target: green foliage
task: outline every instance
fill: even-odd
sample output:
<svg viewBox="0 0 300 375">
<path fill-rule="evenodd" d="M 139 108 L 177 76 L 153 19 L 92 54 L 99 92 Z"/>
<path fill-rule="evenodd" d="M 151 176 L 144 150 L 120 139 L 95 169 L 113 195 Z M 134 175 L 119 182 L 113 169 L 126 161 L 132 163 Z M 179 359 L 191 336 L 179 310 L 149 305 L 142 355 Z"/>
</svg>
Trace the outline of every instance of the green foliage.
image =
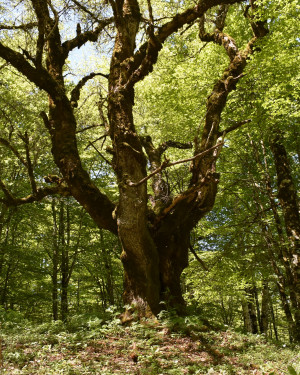
<svg viewBox="0 0 300 375">
<path fill-rule="evenodd" d="M 299 375 L 299 372 L 296 371 L 294 367 L 290 365 L 289 367 L 288 365 L 288 371 L 290 375 Z"/>
<path fill-rule="evenodd" d="M 221 179 L 215 208 L 197 227 L 191 237 L 191 244 L 207 269 L 190 254 L 190 265 L 181 278 L 187 305 L 196 315 L 180 317 L 171 311 L 159 313 L 160 326 L 158 330 L 148 322 L 134 323 L 126 329 L 120 325 L 118 315 L 121 311 L 123 282 L 119 242 L 113 235 L 97 229 L 90 218 L 82 213 L 73 199 L 57 199 L 58 204 L 64 201 L 70 212 L 69 265 L 74 264 L 68 286 L 69 318 L 65 324 L 61 321 L 51 322 L 53 279 L 53 251 L 58 231 L 67 224 L 66 217 L 59 224 L 54 222 L 50 200 L 30 206 L 8 210 L 1 204 L 0 233 L 0 321 L 5 332 L 5 360 L 23 371 L 36 371 L 31 362 L 40 357 L 46 373 L 98 373 L 97 363 L 90 364 L 87 353 L 81 353 L 88 365 L 79 364 L 79 360 L 70 356 L 91 347 L 100 351 L 97 339 L 111 336 L 126 340 L 116 350 L 122 356 L 131 339 L 138 339 L 140 349 L 145 346 L 140 373 L 154 374 L 165 373 L 181 374 L 184 368 L 190 373 L 243 373 L 243 367 L 236 371 L 234 363 L 200 365 L 180 359 L 180 364 L 166 355 L 161 359 L 158 355 L 165 338 L 159 329 L 166 329 L 176 344 L 176 337 L 187 335 L 203 342 L 197 348 L 210 350 L 208 346 L 215 336 L 227 356 L 232 349 L 238 353 L 244 366 L 254 358 L 264 371 L 275 371 L 273 364 L 285 352 L 292 362 L 292 352 L 264 342 L 264 337 L 240 336 L 228 330 L 223 342 L 218 334 L 205 334 L 208 325 L 228 327 L 241 331 L 245 329 L 241 301 L 252 302 L 246 291 L 255 284 L 258 295 L 258 305 L 262 303 L 263 282 L 268 281 L 271 303 L 276 313 L 273 323 L 278 328 L 280 340 L 288 341 L 288 330 L 276 285 L 278 280 L 270 261 L 270 250 L 266 244 L 271 237 L 271 248 L 283 274 L 284 269 L 276 252 L 279 243 L 287 245 L 287 236 L 278 232 L 266 189 L 266 175 L 270 174 L 270 184 L 283 228 L 283 213 L 278 205 L 275 168 L 268 139 L 275 126 L 284 131 L 284 143 L 289 154 L 296 185 L 299 180 L 299 100 L 300 96 L 299 53 L 299 6 L 296 0 L 262 0 L 256 15 L 267 21 L 271 31 L 256 49 L 260 51 L 252 56 L 245 75 L 239 82 L 237 89 L 229 95 L 229 100 L 222 116 L 222 129 L 242 120 L 251 119 L 251 123 L 227 135 L 218 164 Z M 156 146 L 167 140 L 191 142 L 203 126 L 207 98 L 214 84 L 229 63 L 228 57 L 220 46 L 200 43 L 198 36 L 198 24 L 194 25 L 171 36 L 164 45 L 152 74 L 137 85 L 134 112 L 137 128 L 142 135 L 150 134 Z M 27 171 L 22 161 L 26 156 L 25 145 L 19 135 L 28 132 L 31 158 L 34 164 L 34 176 L 41 186 L 46 186 L 44 175 L 58 173 L 50 152 L 50 137 L 38 114 L 47 107 L 47 97 L 21 77 L 9 66 L 1 66 L 0 93 L 0 137 L 9 140 L 20 156 L 1 143 L 0 177 L 16 196 L 25 196 L 31 192 Z M 78 147 L 83 164 L 97 186 L 115 202 L 118 198 L 118 189 L 112 168 L 108 162 L 113 156 L 105 149 L 111 145 L 107 131 L 106 80 L 102 77 L 89 82 L 84 88 L 76 111 Z M 238 16 L 242 6 L 238 4 L 230 7 L 227 24 L 224 30 L 232 35 L 241 49 L 252 32 L 246 25 L 247 20 Z M 188 162 L 164 172 L 174 196 L 188 188 Z M 155 1 L 152 8 L 163 18 L 190 5 L 190 1 Z M 191 151 L 168 149 L 165 157 L 174 160 L 193 155 Z M 61 299 L 62 238 L 59 249 L 57 292 Z M 86 67 L 81 67 L 75 80 L 67 80 L 67 92 L 72 91 L 79 77 L 86 74 Z M 98 47 L 108 56 L 111 45 L 106 36 L 99 40 Z M 20 31 L 11 43 L 33 47 Z M 95 71 L 108 72 L 106 57 L 100 62 L 94 60 Z M 101 374 L 111 374 L 108 363 L 101 357 Z M 286 361 L 283 368 L 293 374 L 300 371 L 294 363 L 286 367 Z M 48 366 L 47 359 L 54 347 L 55 364 Z M 58 352 L 65 348 L 69 362 L 64 363 Z M 77 16 L 80 22 L 91 22 L 83 12 Z M 23 347 L 16 350 L 16 344 L 31 343 L 35 348 Z M 147 2 L 143 1 L 142 11 L 147 19 Z M 33 329 L 28 321 L 44 322 Z M 259 345 L 263 355 L 255 354 L 254 345 Z M 21 2 L 13 1 L 6 7 L 21 6 Z M 271 357 L 273 362 L 268 368 L 263 361 Z M 90 2 L 92 9 L 99 6 L 98 2 Z M 103 3 L 100 8 L 107 12 L 107 5 Z M 275 334 L 270 324 L 268 335 Z M 59 7 L 66 2 L 57 0 Z M 4 36 L 11 39 L 8 31 Z M 65 24 L 65 33 L 70 32 Z"/>
</svg>

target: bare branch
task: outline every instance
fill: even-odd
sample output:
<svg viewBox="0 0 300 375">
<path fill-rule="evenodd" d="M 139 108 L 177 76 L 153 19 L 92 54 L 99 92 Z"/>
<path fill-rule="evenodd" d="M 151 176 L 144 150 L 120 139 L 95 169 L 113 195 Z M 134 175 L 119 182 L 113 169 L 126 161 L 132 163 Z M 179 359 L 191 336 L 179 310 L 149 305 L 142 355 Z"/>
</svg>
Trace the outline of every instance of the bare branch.
<svg viewBox="0 0 300 375">
<path fill-rule="evenodd" d="M 70 40 L 64 42 L 62 45 L 64 53 L 63 52 L 65 60 L 67 58 L 70 51 L 77 47 L 79 48 L 88 41 L 95 42 L 97 41 L 99 35 L 103 29 L 114 21 L 113 17 L 109 18 L 101 21 L 99 21 L 99 25 L 96 27 L 94 31 L 87 31 L 83 33 L 78 34 L 76 37 Z"/>
<path fill-rule="evenodd" d="M 159 148 L 163 149 L 164 151 L 168 148 L 173 147 L 171 148 L 184 149 L 191 149 L 193 146 L 191 142 L 187 143 L 185 143 L 169 140 L 160 145 Z"/>
<path fill-rule="evenodd" d="M 221 142 L 214 146 L 190 158 L 179 160 L 174 162 L 170 162 L 169 160 L 164 161 L 159 168 L 158 168 L 151 173 L 147 176 L 138 182 L 134 183 L 135 182 L 128 181 L 127 184 L 132 187 L 135 187 L 140 185 L 145 182 L 158 173 L 159 173 L 163 170 L 172 166 L 192 161 L 205 155 L 209 152 L 223 145 L 224 143 L 225 142 Z"/>
<path fill-rule="evenodd" d="M 106 159 L 102 153 L 96 148 L 92 142 L 89 142 L 89 145 L 93 147 L 95 150 L 101 157 L 104 161 L 110 165 L 111 165 L 111 162 L 107 159 Z"/>
<path fill-rule="evenodd" d="M 200 180 L 198 180 L 196 184 L 192 185 L 192 186 L 182 193 L 176 196 L 168 206 L 161 212 L 160 217 L 157 218 L 156 221 L 158 223 L 181 202 L 185 200 L 185 201 L 189 202 L 195 198 L 195 194 L 197 195 L 205 185 L 210 185 L 213 181 L 213 184 L 217 184 L 219 180 L 219 174 L 211 171 L 208 171 L 206 175 Z"/>
<path fill-rule="evenodd" d="M 108 75 L 101 73 L 92 73 L 87 76 L 83 77 L 78 83 L 71 93 L 71 103 L 72 107 L 76 108 L 78 105 L 78 101 L 80 97 L 80 91 L 87 81 L 95 77 L 96 76 L 101 76 L 107 78 L 108 78 Z"/>
<path fill-rule="evenodd" d="M 151 2 L 151 0 L 147 0 L 148 10 L 150 22 L 151 23 L 150 26 L 152 29 L 153 30 L 154 25 L 153 12 Z"/>
<path fill-rule="evenodd" d="M 25 145 L 27 165 L 27 168 L 31 186 L 33 194 L 36 194 L 37 192 L 37 187 L 36 182 L 34 177 L 33 168 L 30 156 L 29 145 L 29 139 L 27 131 L 26 131 L 24 135 L 20 134 L 20 137 L 23 141 Z"/>
<path fill-rule="evenodd" d="M 52 28 L 46 37 L 46 40 L 49 40 L 52 35 L 57 27 L 58 26 L 59 18 L 57 11 L 56 11 L 51 2 L 51 0 L 48 0 L 48 5 L 49 3 L 50 8 L 54 15 L 54 24 Z"/>
<path fill-rule="evenodd" d="M 221 31 L 223 31 L 223 30 L 225 26 L 225 22 L 227 14 L 229 9 L 229 5 L 227 4 L 222 4 L 219 8 L 218 12 L 217 13 L 215 21 L 214 20 L 217 29 Z"/>
<path fill-rule="evenodd" d="M 57 97 L 61 98 L 66 97 L 61 87 L 50 75 L 45 69 L 41 67 L 38 70 L 29 63 L 22 54 L 0 43 L 0 56 L 8 62 L 21 73 L 25 76 L 32 82 L 36 84 L 40 89 L 44 90 L 53 97 Z"/>
<path fill-rule="evenodd" d="M 31 194 L 26 197 L 20 198 L 14 198 L 10 192 L 9 193 L 3 182 L 0 179 L 0 187 L 3 191 L 6 196 L 6 200 L 5 198 L 0 198 L 0 202 L 4 204 L 9 207 L 10 206 L 19 206 L 21 205 L 35 202 L 40 201 L 45 197 L 57 194 L 64 196 L 71 196 L 70 191 L 68 187 L 66 186 L 61 185 L 53 187 L 38 188 L 35 194 Z"/>
<path fill-rule="evenodd" d="M 152 69 L 157 60 L 158 54 L 165 40 L 172 34 L 185 25 L 189 25 L 204 14 L 207 10 L 216 5 L 220 4 L 220 1 L 214 0 L 210 1 L 199 1 L 197 5 L 193 8 L 190 8 L 174 17 L 168 22 L 163 25 L 155 34 L 149 33 L 149 40 L 144 43 L 136 53 L 134 57 L 134 61 L 131 68 L 132 69 L 132 73 L 126 85 L 125 89 L 133 86 L 137 82 L 143 79 Z M 225 0 L 221 2 L 223 4 L 231 4 L 241 2 L 240 0 Z"/>
<path fill-rule="evenodd" d="M 81 133 L 88 130 L 96 127 L 100 127 L 104 125 L 100 124 L 93 124 L 95 125 L 91 125 L 86 127 L 82 129 L 77 130 L 76 133 L 76 134 Z"/>
<path fill-rule="evenodd" d="M 184 143 L 176 141 L 170 140 L 164 142 L 157 147 L 157 150 L 153 145 L 151 136 L 147 135 L 148 136 L 141 136 L 140 139 L 143 146 L 147 150 L 150 146 L 150 149 L 152 152 L 156 150 L 158 153 L 159 157 L 170 147 L 174 148 L 183 149 L 191 149 L 193 146 L 192 142 Z"/>
<path fill-rule="evenodd" d="M 4 203 L 4 201 L 7 202 L 6 205 L 11 202 L 14 201 L 14 197 L 13 196 L 2 180 L 0 178 L 0 187 L 6 197 L 5 201 L 4 199 L 0 199 L 0 202 Z"/>
<path fill-rule="evenodd" d="M 79 3 L 79 2 L 75 0 L 70 0 L 76 5 L 77 5 L 78 8 L 82 10 L 86 13 L 91 16 L 91 18 L 95 20 L 95 21 L 99 23 L 102 22 L 96 15 L 89 10 L 83 5 Z"/>
<path fill-rule="evenodd" d="M 215 29 L 213 33 L 206 33 L 205 28 L 205 20 L 204 16 L 200 18 L 199 23 L 199 38 L 204 42 L 213 42 L 219 45 L 223 46 L 231 61 L 235 58 L 239 51 L 235 41 L 232 37 L 227 34 L 226 34 L 221 31 L 224 25 L 225 19 L 226 18 L 222 19 L 222 21 L 223 25 L 218 25 L 222 28 L 220 29 Z"/>
<path fill-rule="evenodd" d="M 191 244 L 189 247 L 189 248 L 192 253 L 195 257 L 197 261 L 201 264 L 202 268 L 206 271 L 209 271 L 206 265 L 203 260 L 199 257 L 193 248 Z"/>
<path fill-rule="evenodd" d="M 46 23 L 49 23 L 50 17 L 48 9 L 47 2 L 42 2 L 35 0 L 31 0 L 34 9 L 38 22 L 38 35 L 36 45 L 36 56 L 34 62 L 35 66 L 39 68 L 41 67 L 42 63 L 42 59 L 45 41 L 46 25 Z"/>
<path fill-rule="evenodd" d="M 44 47 L 45 39 L 45 21 L 43 17 L 38 19 L 38 36 L 36 44 L 36 54 L 35 63 L 36 67 L 40 67 L 42 64 L 43 51 Z"/>
<path fill-rule="evenodd" d="M 37 22 L 31 22 L 31 23 L 19 25 L 1 25 L 0 23 L 0 30 L 16 30 L 20 29 L 25 31 L 33 28 L 39 25 L 38 24 Z"/>
<path fill-rule="evenodd" d="M 235 130 L 243 125 L 251 122 L 252 120 L 250 119 L 246 119 L 248 120 L 243 120 L 239 122 L 237 122 L 231 126 L 222 131 L 219 131 L 218 133 L 218 137 L 223 136 L 221 135 L 228 134 L 230 132 Z"/>
<path fill-rule="evenodd" d="M 47 115 L 43 110 L 42 112 L 41 110 L 40 115 L 42 118 L 45 126 L 48 130 L 51 135 L 53 131 L 53 130 Z"/>
</svg>

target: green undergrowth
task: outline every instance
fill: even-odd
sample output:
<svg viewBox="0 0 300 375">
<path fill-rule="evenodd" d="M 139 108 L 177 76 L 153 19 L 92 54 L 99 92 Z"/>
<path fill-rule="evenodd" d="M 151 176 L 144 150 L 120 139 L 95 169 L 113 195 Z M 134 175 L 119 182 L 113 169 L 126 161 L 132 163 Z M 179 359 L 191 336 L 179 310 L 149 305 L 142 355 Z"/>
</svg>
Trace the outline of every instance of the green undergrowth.
<svg viewBox="0 0 300 375">
<path fill-rule="evenodd" d="M 74 374 L 99 374 L 103 375 L 122 374 L 138 375 L 191 374 L 215 374 L 300 375 L 300 347 L 286 344 L 269 342 L 263 335 L 245 335 L 229 330 L 214 330 L 196 316 L 180 317 L 164 312 L 156 319 L 133 322 L 128 326 L 121 325 L 118 314 L 113 313 L 101 318 L 82 315 L 73 316 L 66 325 L 60 321 L 32 325 L 29 321 L 22 320 L 18 315 L 2 317 L 1 332 L 0 374 Z"/>
</svg>

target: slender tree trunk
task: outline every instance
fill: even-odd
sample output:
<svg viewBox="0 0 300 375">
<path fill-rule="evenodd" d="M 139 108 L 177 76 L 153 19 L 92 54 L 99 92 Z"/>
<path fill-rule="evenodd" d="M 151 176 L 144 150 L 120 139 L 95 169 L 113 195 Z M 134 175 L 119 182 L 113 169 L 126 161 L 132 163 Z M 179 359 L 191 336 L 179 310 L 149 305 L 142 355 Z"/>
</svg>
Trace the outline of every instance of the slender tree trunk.
<svg viewBox="0 0 300 375">
<path fill-rule="evenodd" d="M 266 281 L 263 282 L 262 294 L 261 311 L 260 328 L 260 332 L 263 333 L 267 334 L 268 330 L 269 320 L 269 289 L 268 282 Z"/>
<path fill-rule="evenodd" d="M 252 332 L 252 323 L 249 311 L 249 307 L 248 302 L 245 298 L 243 301 L 242 299 L 242 307 L 244 323 L 244 328 L 245 332 L 253 333 Z"/>
<path fill-rule="evenodd" d="M 114 296 L 115 292 L 114 288 L 113 271 L 112 273 L 113 269 L 111 262 L 111 258 L 108 253 L 107 255 L 107 250 L 105 246 L 104 238 L 102 229 L 101 231 L 100 229 L 100 243 L 102 256 L 104 265 L 105 281 L 105 286 L 107 298 L 110 305 L 114 305 L 115 304 L 115 300 Z"/>
<path fill-rule="evenodd" d="M 278 196 L 281 207 L 282 207 L 286 231 L 289 242 L 289 249 L 291 272 L 291 280 L 287 277 L 288 286 L 294 294 L 294 298 L 291 298 L 294 312 L 294 322 L 293 337 L 295 341 L 300 342 L 300 223 L 299 208 L 296 189 L 291 175 L 290 166 L 286 150 L 283 144 L 283 136 L 277 128 L 271 138 L 271 148 L 274 158 L 277 176 Z"/>
<path fill-rule="evenodd" d="M 4 264 L 4 260 L 5 250 L 7 243 L 8 236 L 9 230 L 9 224 L 11 216 L 11 214 L 8 215 L 8 217 L 6 225 L 6 234 L 5 234 L 3 242 L 2 241 L 3 234 L 4 228 L 4 221 L 5 215 L 7 211 L 7 207 L 4 205 L 3 204 L 1 208 L 0 221 L 0 276 L 2 275 L 2 271 Z"/>
<path fill-rule="evenodd" d="M 54 321 L 58 320 L 58 286 L 57 288 L 58 282 L 58 278 L 57 265 L 58 265 L 55 260 L 53 263 L 52 274 L 52 313 L 53 319 Z"/>
<path fill-rule="evenodd" d="M 252 331 L 253 334 L 257 334 L 258 332 L 258 328 L 256 311 L 255 307 L 254 298 L 253 289 L 251 289 L 251 298 L 249 302 L 248 303 L 249 312 L 251 321 Z"/>
<path fill-rule="evenodd" d="M 295 323 L 291 308 L 287 296 L 287 289 L 289 292 L 289 296 L 293 307 L 297 305 L 296 298 L 296 294 L 293 285 L 294 285 L 291 267 L 291 259 L 288 249 L 284 243 L 284 234 L 281 225 L 281 223 L 272 191 L 272 186 L 266 159 L 266 153 L 264 143 L 261 143 L 264 160 L 264 166 L 261 162 L 256 151 L 258 151 L 250 137 L 251 144 L 254 150 L 254 155 L 256 162 L 265 168 L 265 180 L 267 193 L 274 218 L 276 228 L 279 238 L 279 242 L 274 238 L 267 222 L 263 215 L 264 208 L 259 198 L 259 192 L 254 185 L 253 188 L 254 200 L 257 206 L 257 211 L 261 213 L 261 228 L 264 240 L 267 246 L 270 261 L 274 271 L 278 278 L 277 284 L 282 305 L 287 321 L 289 329 L 289 333 L 292 341 L 295 333 Z M 277 256 L 283 265 L 286 271 L 286 275 L 283 274 L 281 269 L 277 263 Z"/>
<path fill-rule="evenodd" d="M 257 288 L 255 284 L 253 288 L 253 293 L 255 300 L 255 304 L 257 316 L 258 325 L 260 329 L 260 333 L 262 333 L 261 326 L 261 314 L 259 302 Z"/>
<path fill-rule="evenodd" d="M 278 333 L 277 329 L 275 316 L 274 311 L 273 305 L 271 301 L 270 302 L 270 309 L 272 321 L 275 337 L 277 341 L 279 340 Z"/>
<path fill-rule="evenodd" d="M 283 308 L 287 321 L 288 329 L 291 343 L 294 339 L 293 340 L 294 335 L 295 325 L 290 305 L 287 295 L 285 291 L 285 282 L 282 278 L 281 280 L 277 282 L 277 285 L 279 293 Z"/>
<path fill-rule="evenodd" d="M 13 249 L 15 245 L 15 237 L 17 232 L 18 222 L 19 221 L 15 221 L 11 227 L 10 225 L 7 229 L 4 242 L 4 246 L 12 247 L 8 251 L 8 257 L 6 265 L 5 276 L 4 276 L 2 292 L 0 290 L 0 303 L 8 309 L 9 304 L 14 302 L 8 300 L 9 288 L 10 281 L 15 270 L 17 268 L 18 260 L 15 256 L 13 251 L 11 249 Z"/>
<path fill-rule="evenodd" d="M 270 260 L 274 271 L 278 279 L 276 283 L 282 305 L 283 310 L 285 314 L 288 326 L 288 328 L 291 340 L 292 340 L 293 333 L 295 324 L 294 325 L 294 320 L 291 309 L 290 303 L 287 296 L 286 279 L 281 270 L 278 266 L 272 249 L 272 244 L 265 226 L 263 231 L 265 240 L 268 247 L 268 252 L 270 256 Z"/>
<path fill-rule="evenodd" d="M 69 279 L 68 281 L 69 271 L 69 255 L 68 251 L 69 243 L 69 235 L 67 234 L 68 239 L 66 242 L 65 235 L 66 237 L 65 221 L 66 219 L 67 227 L 67 233 L 69 230 L 69 222 L 70 218 L 68 212 L 65 219 L 65 205 L 62 199 L 60 203 L 59 224 L 59 237 L 61 249 L 61 319 L 64 323 L 67 319 L 68 313 L 68 287 Z"/>
<path fill-rule="evenodd" d="M 56 214 L 55 199 L 52 199 L 52 206 L 53 228 L 53 249 L 51 259 L 52 257 L 52 272 L 51 276 L 52 282 L 52 311 L 53 319 L 54 321 L 58 320 L 58 278 L 59 256 L 59 248 L 57 230 L 57 223 Z"/>
<path fill-rule="evenodd" d="M 77 282 L 76 298 L 77 304 L 77 309 L 79 313 L 80 310 L 80 280 L 78 277 Z"/>
<path fill-rule="evenodd" d="M 7 308 L 8 304 L 7 297 L 9 286 L 9 280 L 11 275 L 11 271 L 12 265 L 10 260 L 6 268 L 5 276 L 3 281 L 3 285 L 1 293 L 0 304 L 6 308 Z"/>
</svg>

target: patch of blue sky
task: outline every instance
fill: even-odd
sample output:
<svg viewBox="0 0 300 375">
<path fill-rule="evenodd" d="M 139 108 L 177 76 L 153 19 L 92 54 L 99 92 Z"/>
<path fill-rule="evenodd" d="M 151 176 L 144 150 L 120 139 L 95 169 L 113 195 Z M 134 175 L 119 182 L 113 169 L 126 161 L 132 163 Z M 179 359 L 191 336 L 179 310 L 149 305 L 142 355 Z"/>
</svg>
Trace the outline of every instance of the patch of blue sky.
<svg viewBox="0 0 300 375">
<path fill-rule="evenodd" d="M 77 48 L 71 51 L 69 55 L 68 62 L 68 70 L 69 72 L 68 79 L 77 82 L 83 77 L 92 72 L 99 72 L 100 67 L 101 63 L 101 57 L 94 44 L 88 42 L 79 49 Z"/>
</svg>

